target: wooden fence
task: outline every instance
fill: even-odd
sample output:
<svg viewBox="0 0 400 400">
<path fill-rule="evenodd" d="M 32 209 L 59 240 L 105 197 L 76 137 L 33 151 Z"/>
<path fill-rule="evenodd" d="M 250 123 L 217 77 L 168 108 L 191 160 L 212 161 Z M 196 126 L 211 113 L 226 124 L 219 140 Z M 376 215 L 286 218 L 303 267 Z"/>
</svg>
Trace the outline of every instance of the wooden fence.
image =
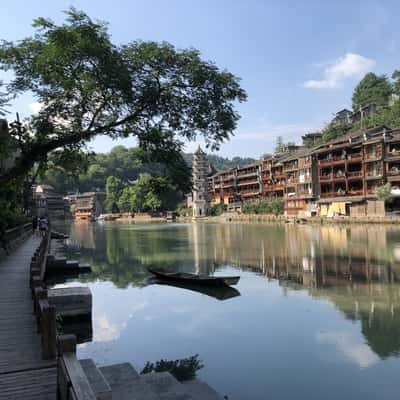
<svg viewBox="0 0 400 400">
<path fill-rule="evenodd" d="M 42 355 L 43 359 L 57 359 L 57 398 L 60 400 L 95 400 L 96 397 L 84 372 L 76 356 L 76 339 L 75 335 L 57 335 L 56 307 L 49 304 L 48 297 L 48 292 L 44 281 L 51 236 L 51 232 L 48 230 L 43 238 L 32 259 L 30 269 L 30 286 L 32 291 L 33 305 L 33 310 L 36 317 L 38 330 L 41 334 Z"/>
<path fill-rule="evenodd" d="M 1 239 L 0 246 L 0 257 L 4 257 L 17 248 L 21 243 L 25 241 L 28 236 L 32 233 L 32 223 L 26 223 L 10 229 L 6 230 L 0 238 Z"/>
</svg>

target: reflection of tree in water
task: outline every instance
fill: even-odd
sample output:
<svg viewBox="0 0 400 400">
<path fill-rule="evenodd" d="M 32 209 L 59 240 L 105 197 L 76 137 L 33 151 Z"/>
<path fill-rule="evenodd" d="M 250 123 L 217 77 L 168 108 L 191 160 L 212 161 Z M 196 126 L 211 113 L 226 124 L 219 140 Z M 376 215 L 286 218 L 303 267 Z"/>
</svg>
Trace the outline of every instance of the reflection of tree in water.
<svg viewBox="0 0 400 400">
<path fill-rule="evenodd" d="M 118 288 L 123 288 L 131 284 L 139 287 L 144 286 L 149 275 L 147 267 L 151 265 L 156 266 L 170 267 L 177 271 L 191 271 L 195 269 L 192 257 L 192 252 L 187 240 L 187 227 L 183 225 L 180 229 L 151 225 L 142 227 L 138 229 L 124 229 L 124 225 L 112 226 L 101 229 L 93 225 L 96 232 L 94 245 L 86 249 L 84 240 L 80 252 L 80 262 L 91 264 L 92 274 L 79 277 L 81 282 L 90 282 L 98 280 L 113 282 Z"/>
<path fill-rule="evenodd" d="M 367 339 L 368 344 L 374 352 L 383 358 L 400 354 L 400 307 L 397 307 L 396 310 L 390 310 L 384 309 L 376 310 L 372 316 L 361 314 L 362 332 Z"/>
<path fill-rule="evenodd" d="M 174 360 L 165 360 L 161 359 L 155 363 L 147 362 L 141 372 L 143 374 L 154 372 L 168 372 L 172 374 L 178 381 L 192 380 L 196 378 L 197 371 L 204 367 L 201 360 L 199 360 L 199 356 L 197 353 L 196 355 L 186 358 Z"/>
<path fill-rule="evenodd" d="M 135 229 L 121 225 L 95 229 L 94 244 L 83 245 L 81 261 L 92 265 L 93 273 L 83 279 L 94 280 L 109 280 L 119 287 L 130 285 L 143 286 L 148 275 L 146 267 L 150 265 L 169 267 L 177 270 L 194 272 L 195 263 L 200 271 L 207 272 L 211 262 L 217 265 L 231 265 L 260 272 L 270 278 L 277 278 L 289 291 L 305 287 L 313 297 L 326 298 L 350 319 L 361 321 L 361 329 L 371 349 L 383 358 L 400 353 L 400 285 L 400 249 L 400 230 L 394 227 L 376 226 L 329 226 L 302 226 L 286 225 L 272 226 L 244 224 L 198 224 L 177 227 L 159 226 L 139 227 Z"/>
<path fill-rule="evenodd" d="M 369 346 L 377 355 L 383 358 L 400 354 L 400 286 L 397 284 L 388 285 L 378 284 L 349 284 L 345 286 L 315 289 L 316 288 L 309 289 L 309 293 L 316 298 L 323 298 L 327 299 L 335 305 L 348 319 L 361 322 L 361 331 L 366 339 Z"/>
</svg>

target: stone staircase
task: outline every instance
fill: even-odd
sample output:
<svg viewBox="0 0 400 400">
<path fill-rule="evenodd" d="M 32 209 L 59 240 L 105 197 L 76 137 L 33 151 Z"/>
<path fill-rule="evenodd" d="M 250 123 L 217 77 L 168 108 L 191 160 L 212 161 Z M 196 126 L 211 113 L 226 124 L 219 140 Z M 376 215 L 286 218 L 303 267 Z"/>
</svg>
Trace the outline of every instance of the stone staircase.
<svg viewBox="0 0 400 400">
<path fill-rule="evenodd" d="M 95 394 L 97 400 L 223 400 L 223 397 L 204 382 L 197 379 L 180 383 L 169 372 L 162 372 L 139 375 L 130 363 L 124 363 L 101 367 L 97 367 L 92 359 L 84 359 L 79 361 L 92 389 Z"/>
</svg>

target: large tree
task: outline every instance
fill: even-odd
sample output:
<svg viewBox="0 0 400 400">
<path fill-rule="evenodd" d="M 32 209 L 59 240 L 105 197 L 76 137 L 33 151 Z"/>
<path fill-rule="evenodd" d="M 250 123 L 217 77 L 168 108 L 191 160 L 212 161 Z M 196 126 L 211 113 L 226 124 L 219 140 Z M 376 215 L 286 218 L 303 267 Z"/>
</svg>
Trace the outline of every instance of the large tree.
<svg viewBox="0 0 400 400">
<path fill-rule="evenodd" d="M 386 76 L 378 76 L 371 72 L 370 72 L 362 79 L 356 87 L 353 94 L 352 101 L 353 110 L 356 111 L 361 107 L 363 107 L 371 103 L 374 103 L 379 106 L 387 106 L 389 101 L 390 96 L 392 92 L 392 87 Z"/>
<path fill-rule="evenodd" d="M 196 49 L 178 50 L 168 43 L 134 41 L 124 45 L 117 45 L 112 43 L 105 23 L 92 20 L 84 13 L 72 8 L 66 12 L 66 22 L 58 25 L 48 19 L 39 18 L 34 21 L 35 35 L 16 42 L 3 42 L 0 47 L 0 70 L 13 72 L 13 79 L 5 86 L 7 99 L 29 93 L 35 97 L 41 108 L 38 114 L 30 118 L 24 131 L 13 129 L 10 133 L 16 137 L 21 154 L 15 166 L 0 176 L 0 184 L 4 184 L 26 174 L 36 162 L 46 163 L 49 154 L 55 151 L 60 153 L 59 161 L 69 159 L 83 148 L 88 141 L 99 135 L 107 135 L 114 138 L 134 136 L 150 161 L 165 162 L 177 173 L 181 173 L 184 163 L 181 155 L 182 139 L 194 140 L 200 134 L 210 148 L 215 149 L 234 132 L 239 116 L 234 107 L 235 102 L 246 100 L 246 92 L 240 87 L 238 78 L 226 71 L 221 71 L 212 63 L 202 60 Z"/>
</svg>

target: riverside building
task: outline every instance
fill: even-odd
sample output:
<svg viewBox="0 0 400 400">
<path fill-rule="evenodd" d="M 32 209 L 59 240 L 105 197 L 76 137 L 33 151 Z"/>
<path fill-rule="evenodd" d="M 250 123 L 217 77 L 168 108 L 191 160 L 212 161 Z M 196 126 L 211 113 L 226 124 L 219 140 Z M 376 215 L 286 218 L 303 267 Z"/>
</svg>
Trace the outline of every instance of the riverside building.
<svg viewBox="0 0 400 400">
<path fill-rule="evenodd" d="M 340 215 L 359 216 L 383 216 L 385 212 L 382 202 L 377 201 L 376 190 L 388 182 L 391 183 L 393 200 L 390 205 L 390 210 L 400 210 L 400 129 L 390 130 L 383 126 L 367 130 L 349 133 L 341 137 L 311 148 L 294 146 L 274 155 L 267 156 L 253 164 L 221 171 L 208 178 L 208 187 L 209 197 L 212 204 L 224 203 L 228 210 L 239 210 L 244 203 L 280 197 L 284 202 L 285 214 L 292 216 L 311 216 L 315 215 L 328 216 Z"/>
</svg>

